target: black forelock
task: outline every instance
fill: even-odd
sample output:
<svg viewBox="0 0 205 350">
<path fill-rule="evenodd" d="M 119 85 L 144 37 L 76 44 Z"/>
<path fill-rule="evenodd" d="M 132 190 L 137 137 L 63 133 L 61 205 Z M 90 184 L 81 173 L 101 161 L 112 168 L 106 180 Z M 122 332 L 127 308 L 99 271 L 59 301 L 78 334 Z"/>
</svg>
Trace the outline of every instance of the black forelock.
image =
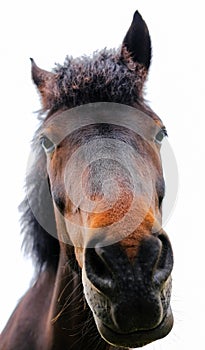
<svg viewBox="0 0 205 350">
<path fill-rule="evenodd" d="M 56 81 L 57 87 L 49 101 L 48 110 L 55 110 L 63 107 L 72 108 L 86 103 L 103 102 L 112 102 L 130 105 L 133 106 L 142 99 L 142 89 L 144 81 L 145 71 L 144 67 L 138 63 L 132 68 L 127 65 L 120 56 L 118 51 L 105 49 L 99 52 L 95 52 L 92 56 L 83 56 L 79 58 L 74 58 L 67 56 L 64 65 L 57 64 L 54 70 L 56 74 Z"/>
</svg>

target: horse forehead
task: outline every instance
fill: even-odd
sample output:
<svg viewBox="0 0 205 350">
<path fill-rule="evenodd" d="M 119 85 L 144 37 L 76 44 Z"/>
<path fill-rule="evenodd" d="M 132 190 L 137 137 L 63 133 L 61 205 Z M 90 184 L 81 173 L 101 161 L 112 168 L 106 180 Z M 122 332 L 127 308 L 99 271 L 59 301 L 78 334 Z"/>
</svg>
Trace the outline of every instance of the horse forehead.
<svg viewBox="0 0 205 350">
<path fill-rule="evenodd" d="M 87 128 L 91 125 L 102 124 L 107 124 L 125 128 L 130 132 L 133 132 L 148 141 L 153 141 L 155 134 L 161 129 L 163 125 L 159 118 L 155 118 L 150 114 L 136 108 L 116 103 L 98 102 L 100 103 L 92 103 L 80 106 L 70 109 L 56 112 L 56 113 L 45 120 L 42 129 L 49 133 L 51 140 L 58 144 L 69 135 L 80 130 L 85 127 Z"/>
<path fill-rule="evenodd" d="M 73 176 L 79 175 L 84 176 L 89 173 L 96 181 L 115 175 L 118 179 L 127 177 L 130 174 L 134 176 L 135 175 L 145 171 L 146 164 L 148 161 L 150 171 L 153 166 L 151 159 L 153 160 L 152 154 L 155 155 L 156 151 L 151 143 L 146 141 L 137 135 L 134 135 L 126 130 L 120 129 L 112 125 L 92 125 L 87 128 L 83 128 L 80 132 L 74 133 L 69 137 L 64 140 L 64 145 L 62 148 L 62 152 L 64 155 L 64 161 L 62 164 L 66 167 L 65 171 L 69 172 Z"/>
<path fill-rule="evenodd" d="M 122 202 L 127 198 L 133 197 L 138 198 L 137 203 L 140 199 L 148 200 L 147 206 L 149 206 L 153 191 L 153 178 L 156 177 L 152 170 L 153 166 L 150 162 L 146 161 L 146 155 L 138 153 L 132 146 L 118 139 L 95 137 L 76 149 L 69 158 L 64 165 L 63 172 L 64 183 L 66 192 L 73 203 L 78 207 L 82 202 L 86 203 L 86 211 L 100 210 L 100 212 L 108 210 L 118 203 L 118 208 L 122 206 Z"/>
</svg>

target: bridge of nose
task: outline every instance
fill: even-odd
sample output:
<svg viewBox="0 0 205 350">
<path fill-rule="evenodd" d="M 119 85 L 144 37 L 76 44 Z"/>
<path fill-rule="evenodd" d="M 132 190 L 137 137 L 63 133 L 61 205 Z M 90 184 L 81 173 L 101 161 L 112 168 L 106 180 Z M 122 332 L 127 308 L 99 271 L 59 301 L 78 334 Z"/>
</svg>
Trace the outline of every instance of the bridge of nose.
<svg viewBox="0 0 205 350">
<path fill-rule="evenodd" d="M 119 235 L 119 241 L 128 236 L 137 230 L 137 234 L 133 235 L 128 241 L 124 242 L 124 248 L 134 244 L 136 246 L 138 241 L 143 236 L 142 232 L 148 232 L 148 225 L 150 230 L 154 220 L 150 210 L 153 205 L 153 196 L 154 190 L 153 185 L 154 181 L 150 176 L 150 170 L 146 161 L 145 156 L 140 155 L 137 151 L 133 152 L 133 148 L 126 153 L 125 150 L 121 150 L 119 146 L 114 144 L 108 151 L 111 152 L 110 159 L 105 158 L 101 159 L 97 159 L 89 164 L 83 174 L 82 191 L 78 191 L 81 202 L 80 208 L 82 209 L 83 221 L 84 226 L 93 229 L 102 229 L 106 227 L 110 235 Z M 144 221 L 143 225 L 140 224 Z M 119 233 L 123 230 L 122 234 Z"/>
<path fill-rule="evenodd" d="M 137 226 L 135 231 L 130 234 L 126 237 L 122 239 L 119 243 L 131 263 L 134 263 L 137 257 L 140 247 L 140 246 L 144 239 L 151 237 L 153 228 L 155 223 L 155 219 L 151 209 L 145 214 L 144 220 L 143 218 L 142 222 Z"/>
<path fill-rule="evenodd" d="M 140 198 L 134 199 L 135 202 L 133 206 L 133 192 L 126 192 L 124 196 L 118 199 L 112 208 L 105 211 L 101 211 L 100 204 L 97 202 L 96 209 L 91 213 L 85 214 L 85 226 L 88 227 L 86 238 L 93 239 L 97 242 L 99 242 L 101 246 L 107 246 L 112 244 L 118 242 L 130 262 L 133 263 L 138 253 L 142 241 L 146 238 L 152 236 L 152 230 L 156 222 L 153 211 L 150 207 L 148 210 L 146 203 L 143 208 L 144 198 Z"/>
</svg>

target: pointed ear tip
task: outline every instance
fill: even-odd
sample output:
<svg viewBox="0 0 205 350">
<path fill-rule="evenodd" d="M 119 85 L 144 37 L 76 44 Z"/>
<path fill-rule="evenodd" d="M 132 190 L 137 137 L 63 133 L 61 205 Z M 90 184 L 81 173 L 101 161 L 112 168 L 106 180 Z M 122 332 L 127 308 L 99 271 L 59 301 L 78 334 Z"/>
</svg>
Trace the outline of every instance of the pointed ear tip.
<svg viewBox="0 0 205 350">
<path fill-rule="evenodd" d="M 41 82 L 41 73 L 40 75 L 41 71 L 39 67 L 38 67 L 33 58 L 30 57 L 31 65 L 31 75 L 34 83 L 38 86 Z"/>
<path fill-rule="evenodd" d="M 30 58 L 32 69 L 35 65 L 36 67 L 36 64 L 33 58 L 30 57 Z"/>
<path fill-rule="evenodd" d="M 133 17 L 133 20 L 137 20 L 141 19 L 142 20 L 143 19 L 139 11 L 137 10 L 136 10 Z"/>
</svg>

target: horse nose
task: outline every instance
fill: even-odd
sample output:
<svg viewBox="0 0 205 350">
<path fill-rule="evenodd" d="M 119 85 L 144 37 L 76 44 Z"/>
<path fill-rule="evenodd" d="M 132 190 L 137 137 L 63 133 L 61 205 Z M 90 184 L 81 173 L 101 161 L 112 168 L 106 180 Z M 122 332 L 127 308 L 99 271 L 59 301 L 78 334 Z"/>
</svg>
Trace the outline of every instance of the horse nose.
<svg viewBox="0 0 205 350">
<path fill-rule="evenodd" d="M 110 297 L 120 290 L 122 292 L 123 289 L 127 290 L 129 288 L 133 290 L 138 290 L 142 284 L 149 285 L 153 289 L 160 290 L 160 288 L 168 278 L 170 276 L 173 266 L 173 255 L 170 241 L 165 233 L 163 233 L 156 236 L 150 236 L 143 239 L 138 249 L 138 253 L 134 262 L 130 262 L 129 258 L 119 243 L 107 246 L 101 246 L 97 243 L 94 248 L 87 248 L 85 252 L 85 268 L 87 277 L 94 286 L 100 291 Z"/>
<path fill-rule="evenodd" d="M 113 246 L 99 247 L 97 243 L 96 248 L 90 248 L 86 249 L 85 256 L 85 265 L 86 273 L 87 277 L 90 281 L 98 290 L 107 295 L 114 293 L 116 286 L 116 277 L 113 268 L 112 258 L 116 257 L 118 256 L 120 261 L 119 251 L 116 244 L 112 245 Z M 117 266 L 116 264 L 115 269 L 116 271 Z M 117 256 L 116 255 L 117 252 Z"/>
<path fill-rule="evenodd" d="M 160 286 L 167 280 L 170 275 L 172 271 L 174 262 L 173 257 L 173 253 L 171 244 L 168 237 L 165 233 L 158 235 L 158 240 L 161 242 L 160 247 L 160 252 L 158 258 L 157 263 L 153 272 L 153 281 L 156 286 Z"/>
</svg>

